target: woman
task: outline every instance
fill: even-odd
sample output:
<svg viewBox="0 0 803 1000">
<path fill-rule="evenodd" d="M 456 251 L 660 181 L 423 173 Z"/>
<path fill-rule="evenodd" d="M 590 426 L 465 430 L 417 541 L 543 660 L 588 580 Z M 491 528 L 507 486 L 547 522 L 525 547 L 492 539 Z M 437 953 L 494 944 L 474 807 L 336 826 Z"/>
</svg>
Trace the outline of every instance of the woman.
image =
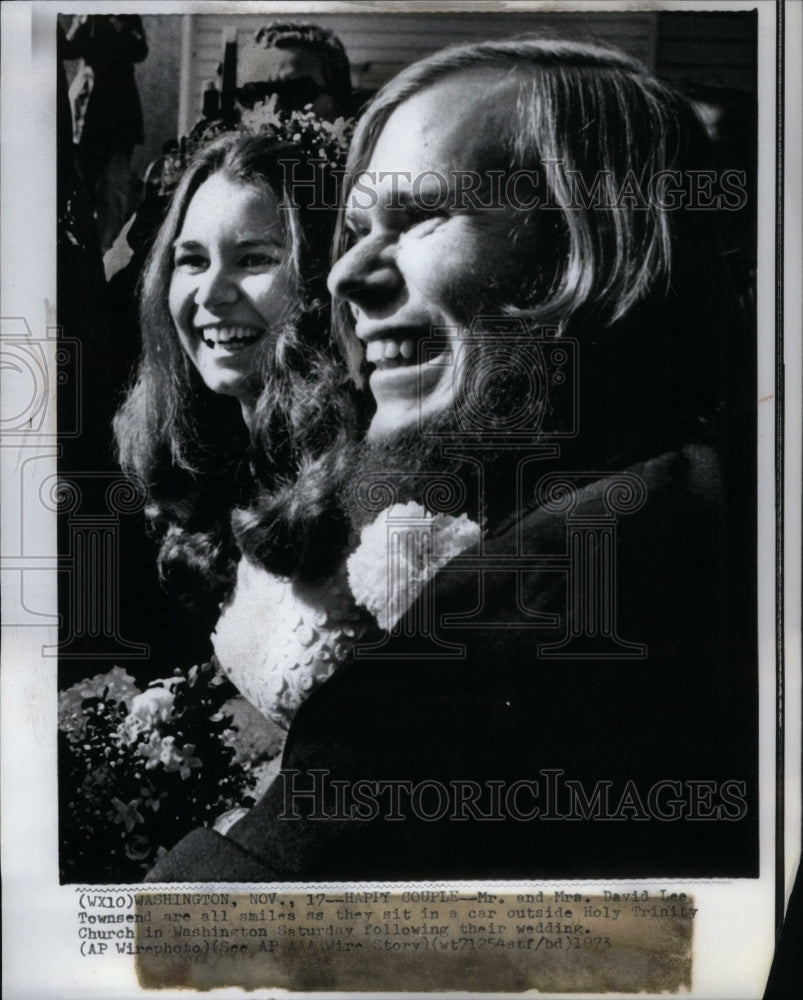
<svg viewBox="0 0 803 1000">
<path fill-rule="evenodd" d="M 332 671 L 338 657 L 312 657 L 290 618 L 323 617 L 314 652 L 338 647 L 354 616 L 351 606 L 334 596 L 336 566 L 347 530 L 329 484 L 356 424 L 356 411 L 343 368 L 330 350 L 325 275 L 332 228 L 333 193 L 292 182 L 305 155 L 301 149 L 262 135 L 228 135 L 197 153 L 184 174 L 153 248 L 144 275 L 141 298 L 142 356 L 137 380 L 114 421 L 122 468 L 142 479 L 149 495 L 148 517 L 161 542 L 158 567 L 166 582 L 208 614 L 237 587 L 218 624 L 215 647 L 223 666 L 246 696 L 264 713 L 286 724 L 315 681 Z"/>
</svg>

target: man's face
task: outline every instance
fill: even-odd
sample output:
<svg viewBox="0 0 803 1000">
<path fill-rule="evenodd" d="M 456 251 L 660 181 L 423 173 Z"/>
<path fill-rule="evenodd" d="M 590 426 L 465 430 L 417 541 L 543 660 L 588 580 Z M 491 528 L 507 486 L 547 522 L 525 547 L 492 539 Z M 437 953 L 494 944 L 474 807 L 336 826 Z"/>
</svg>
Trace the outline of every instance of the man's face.
<svg viewBox="0 0 803 1000">
<path fill-rule="evenodd" d="M 523 305 L 536 269 L 532 259 L 534 220 L 507 203 L 488 195 L 488 172 L 511 170 L 500 136 L 508 130 L 518 87 L 498 71 L 484 70 L 453 75 L 408 99 L 392 113 L 379 136 L 365 174 L 358 179 L 347 198 L 347 225 L 354 243 L 334 267 L 328 280 L 331 293 L 349 303 L 357 336 L 364 343 L 377 410 L 368 433 L 374 439 L 413 429 L 418 422 L 443 417 L 456 400 L 470 348 L 463 336 L 475 316 L 499 310 L 504 305 Z M 469 171 L 479 176 L 481 208 L 447 190 Z M 423 339 L 436 338 L 425 358 L 418 350 Z"/>
<path fill-rule="evenodd" d="M 255 47 L 244 53 L 241 71 L 240 102 L 250 108 L 256 103 L 270 99 L 275 94 L 277 111 L 301 111 L 309 104 L 317 116 L 326 120 L 334 120 L 342 113 L 335 98 L 328 90 L 321 60 L 314 52 L 304 48 L 274 48 L 266 49 Z"/>
</svg>

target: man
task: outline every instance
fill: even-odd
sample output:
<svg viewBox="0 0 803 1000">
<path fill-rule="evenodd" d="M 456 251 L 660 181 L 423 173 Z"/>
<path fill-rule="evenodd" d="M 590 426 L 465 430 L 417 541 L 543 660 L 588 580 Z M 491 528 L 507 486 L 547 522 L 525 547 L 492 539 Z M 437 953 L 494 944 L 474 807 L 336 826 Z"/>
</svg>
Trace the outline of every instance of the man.
<svg viewBox="0 0 803 1000">
<path fill-rule="evenodd" d="M 756 873 L 755 616 L 750 555 L 754 546 L 750 420 L 734 417 L 737 385 L 720 338 L 739 336 L 712 245 L 711 222 L 686 184 L 704 162 L 705 138 L 689 106 L 624 55 L 598 46 L 516 39 L 446 50 L 410 67 L 381 91 L 358 126 L 350 155 L 341 254 L 330 275 L 330 289 L 341 304 L 341 337 L 352 358 L 364 358 L 376 407 L 347 492 L 356 528 L 377 516 L 376 503 L 424 503 L 434 514 L 467 515 L 483 526 L 482 540 L 442 567 L 380 641 L 365 646 L 302 706 L 289 732 L 280 777 L 263 800 L 224 837 L 202 830 L 185 839 L 149 876 L 154 880 L 392 879 L 745 875 Z M 390 572 L 403 572 L 394 525 L 395 507 L 387 515 Z"/>
<path fill-rule="evenodd" d="M 253 45 L 243 49 L 238 74 L 239 78 L 238 99 L 243 106 L 249 107 L 276 95 L 276 111 L 302 111 L 309 105 L 318 117 L 331 121 L 351 113 L 350 101 L 352 93 L 349 61 L 342 43 L 332 32 L 311 23 L 274 21 L 256 31 Z"/>
</svg>

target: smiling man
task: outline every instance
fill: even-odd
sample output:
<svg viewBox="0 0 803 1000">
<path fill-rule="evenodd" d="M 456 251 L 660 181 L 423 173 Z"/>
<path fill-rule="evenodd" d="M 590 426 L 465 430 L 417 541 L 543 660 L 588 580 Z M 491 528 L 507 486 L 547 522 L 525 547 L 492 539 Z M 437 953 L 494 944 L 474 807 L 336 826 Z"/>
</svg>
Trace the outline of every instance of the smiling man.
<svg viewBox="0 0 803 1000">
<path fill-rule="evenodd" d="M 366 360 L 373 366 L 369 384 L 378 408 L 369 432 L 373 439 L 402 430 L 437 416 L 454 402 L 454 372 L 467 369 L 462 334 L 478 311 L 526 300 L 539 248 L 538 225 L 524 212 L 503 199 L 478 208 L 454 188 L 455 166 L 479 179 L 505 166 L 506 150 L 494 138 L 519 85 L 493 70 L 447 77 L 401 104 L 388 119 L 352 192 L 346 213 L 347 227 L 354 244 L 335 265 L 328 280 L 333 295 L 350 303 L 356 336 L 364 343 Z M 419 365 L 419 342 L 439 331 L 443 350 Z"/>
<path fill-rule="evenodd" d="M 223 837 L 204 830 L 182 842 L 152 879 L 383 879 L 748 875 L 756 873 L 756 722 L 752 412 L 736 406 L 739 375 L 732 366 L 743 333 L 716 247 L 713 213 L 677 194 L 706 161 L 706 138 L 690 106 L 623 54 L 600 46 L 514 38 L 447 50 L 409 67 L 379 93 L 356 130 L 346 179 L 343 233 L 328 285 L 339 306 L 342 343 L 367 375 L 376 407 L 347 492 L 356 530 L 394 500 L 477 521 L 480 540 L 438 570 L 395 625 L 365 646 L 303 704 L 290 729 L 280 777 L 263 800 Z"/>
</svg>

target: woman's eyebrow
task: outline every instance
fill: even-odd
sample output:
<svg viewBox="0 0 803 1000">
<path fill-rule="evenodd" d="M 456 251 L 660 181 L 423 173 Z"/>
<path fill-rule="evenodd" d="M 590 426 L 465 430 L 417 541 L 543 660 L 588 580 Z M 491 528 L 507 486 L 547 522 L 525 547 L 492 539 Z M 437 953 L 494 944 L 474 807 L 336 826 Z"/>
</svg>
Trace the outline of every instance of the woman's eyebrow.
<svg viewBox="0 0 803 1000">
<path fill-rule="evenodd" d="M 284 242 L 271 235 L 265 235 L 263 236 L 251 236 L 235 239 L 235 246 L 243 248 L 268 245 L 280 248 L 284 247 Z"/>
<path fill-rule="evenodd" d="M 284 241 L 267 234 L 263 236 L 246 236 L 242 238 L 238 238 L 233 241 L 233 245 L 239 248 L 245 248 L 261 246 L 274 246 L 280 249 L 284 247 Z M 193 239 L 183 239 L 179 238 L 173 242 L 173 249 L 206 249 L 204 242 Z"/>
</svg>

